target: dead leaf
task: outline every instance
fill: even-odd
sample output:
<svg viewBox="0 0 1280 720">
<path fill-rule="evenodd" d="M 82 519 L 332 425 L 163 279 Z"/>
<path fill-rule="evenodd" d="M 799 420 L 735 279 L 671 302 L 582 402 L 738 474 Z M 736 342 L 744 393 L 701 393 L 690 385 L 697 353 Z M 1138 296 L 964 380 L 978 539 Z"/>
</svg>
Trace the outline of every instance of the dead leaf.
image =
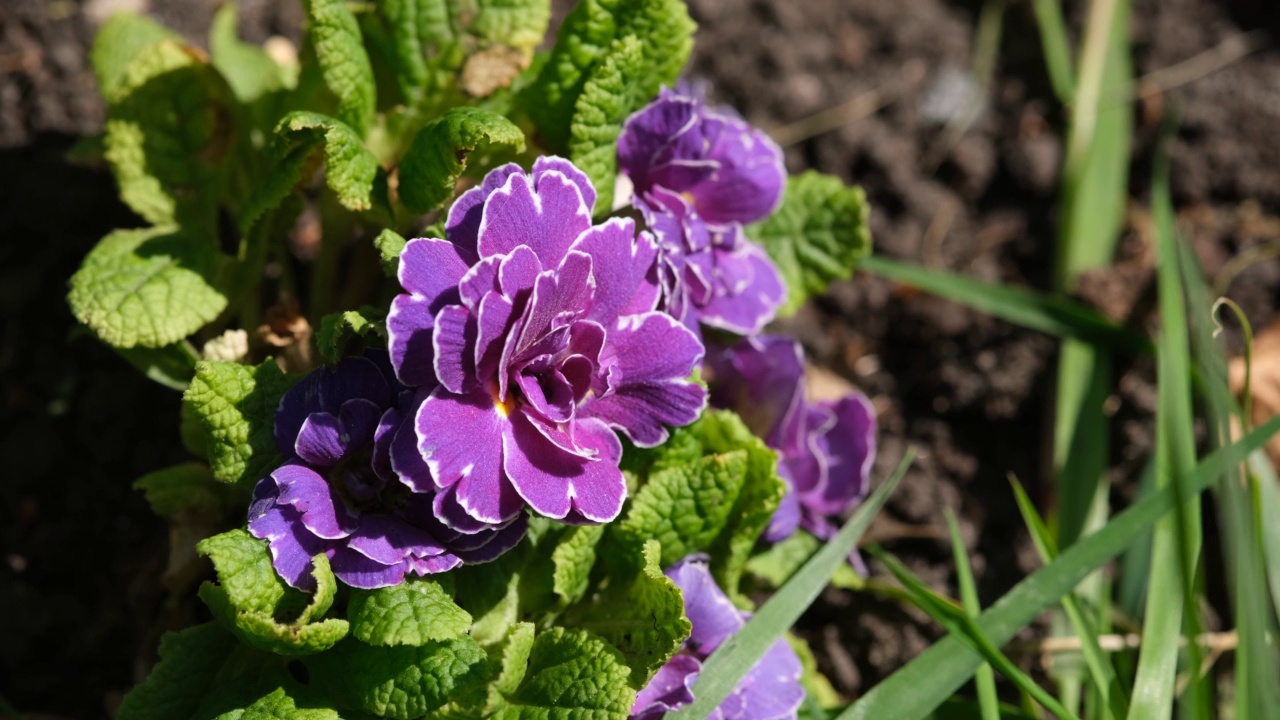
<svg viewBox="0 0 1280 720">
<path fill-rule="evenodd" d="M 480 98 L 487 97 L 502 88 L 509 86 L 516 76 L 529 66 L 530 60 L 524 52 L 506 45 L 494 45 L 469 57 L 462 70 L 459 85 L 464 92 L 473 97 Z"/>
<path fill-rule="evenodd" d="M 1247 369 L 1244 357 L 1238 356 L 1231 359 L 1228 365 L 1228 379 L 1231 392 L 1239 397 L 1243 394 L 1247 373 L 1251 375 L 1249 384 L 1252 403 L 1250 422 L 1256 427 L 1280 413 L 1280 316 L 1255 336 L 1252 357 L 1252 367 Z M 1280 464 L 1280 436 L 1271 439 L 1265 448 L 1273 464 Z M 1236 428 L 1235 434 L 1240 434 Z"/>
</svg>

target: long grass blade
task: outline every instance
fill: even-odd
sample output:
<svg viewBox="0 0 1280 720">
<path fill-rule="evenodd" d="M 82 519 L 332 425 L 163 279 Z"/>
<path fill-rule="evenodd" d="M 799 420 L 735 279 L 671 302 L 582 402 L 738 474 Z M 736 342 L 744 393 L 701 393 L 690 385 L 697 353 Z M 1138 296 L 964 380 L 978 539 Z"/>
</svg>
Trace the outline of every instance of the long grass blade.
<svg viewBox="0 0 1280 720">
<path fill-rule="evenodd" d="M 865 500 L 832 540 L 810 558 L 800 570 L 761 607 L 745 626 L 720 645 L 705 662 L 693 690 L 695 701 L 677 713 L 667 715 L 672 720 L 691 720 L 708 717 L 721 703 L 764 654 L 792 625 L 823 589 L 835 570 L 846 558 L 890 496 L 914 460 L 916 449 L 910 447 L 892 476 Z"/>
<path fill-rule="evenodd" d="M 1104 527 L 1063 551 L 1057 560 L 1023 580 L 979 617 L 976 624 L 995 645 L 1004 644 L 1072 589 L 1087 575 L 1115 557 L 1150 528 L 1176 505 L 1172 488 L 1165 487 L 1116 516 Z M 953 694 L 975 671 L 982 661 L 957 639 L 948 637 L 941 640 L 874 688 L 838 716 L 839 720 L 921 720 Z M 1193 492 L 1201 492 L 1214 481 L 1221 463 L 1240 463 L 1251 452 L 1263 446 L 1280 428 L 1280 416 L 1261 425 L 1238 441 L 1207 456 L 1190 475 L 1188 484 Z"/>
<path fill-rule="evenodd" d="M 954 514 L 948 508 L 945 515 L 951 540 L 962 604 L 966 613 L 971 619 L 980 616 L 981 608 L 972 571 L 962 536 Z M 975 681 L 982 720 L 1000 720 L 999 702 L 995 684 L 994 671 L 989 663 L 984 663 L 975 673 Z"/>
<path fill-rule="evenodd" d="M 987 663 L 1013 682 L 1021 691 L 1028 694 L 1038 703 L 1062 720 L 1077 720 L 1073 714 L 1022 671 L 992 643 L 964 610 L 952 605 L 934 593 L 898 560 L 874 545 L 867 550 L 892 573 L 912 595 L 915 604 L 937 622 L 945 627 L 951 635 L 960 639 L 965 645 L 985 659 Z"/>
<path fill-rule="evenodd" d="M 1075 81 L 1070 50 L 1070 44 L 1062 13 L 1060 0 L 1033 0 L 1033 8 L 1041 39 L 1042 49 L 1051 83 L 1058 100 L 1065 105 L 1070 105 L 1075 91 Z"/>
</svg>

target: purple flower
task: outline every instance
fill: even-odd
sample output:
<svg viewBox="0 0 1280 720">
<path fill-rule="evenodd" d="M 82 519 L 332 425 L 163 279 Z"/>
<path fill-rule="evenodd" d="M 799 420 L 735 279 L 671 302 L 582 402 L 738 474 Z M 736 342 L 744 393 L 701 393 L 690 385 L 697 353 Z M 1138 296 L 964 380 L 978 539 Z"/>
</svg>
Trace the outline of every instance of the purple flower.
<svg viewBox="0 0 1280 720">
<path fill-rule="evenodd" d="M 405 421 L 422 400 L 395 381 L 384 353 L 366 358 L 346 358 L 333 367 L 314 371 L 284 395 L 275 418 L 275 437 L 280 450 L 289 460 L 257 484 L 249 514 L 249 531 L 256 537 L 268 540 L 277 572 L 289 585 L 309 590 L 315 587 L 310 558 L 324 552 L 337 578 L 354 587 L 371 588 L 399 584 L 409 572 L 422 575 L 446 571 L 467 562 L 490 561 L 520 542 L 527 528 L 527 518 L 522 513 L 505 523 L 476 528 L 467 535 L 441 525 L 433 513 L 433 495 L 416 491 L 402 471 L 415 471 L 412 454 L 406 469 L 393 462 L 394 446 L 412 438 L 412 424 Z"/>
<path fill-rule="evenodd" d="M 407 244 L 400 260 L 399 280 L 407 292 L 394 299 L 388 321 L 392 362 L 399 379 L 427 394 L 415 416 L 417 445 L 436 493 L 436 515 L 447 525 L 465 533 L 477 525 L 506 523 L 526 506 L 547 517 L 574 523 L 602 523 L 617 517 L 627 490 L 618 463 L 623 448 L 613 430 L 623 431 L 637 446 L 656 446 L 669 436 L 666 427 L 691 423 L 705 406 L 706 392 L 688 378 L 704 353 L 699 339 L 670 316 L 655 310 L 660 292 L 652 272 L 658 250 L 650 233 L 637 233 L 631 219 L 614 219 L 593 227 L 590 216 L 596 193 L 584 174 L 565 159 L 543 157 L 526 174 L 515 164 L 497 168 L 455 202 L 446 221 L 446 239 L 416 239 Z"/>
<path fill-rule="evenodd" d="M 680 652 L 658 670 L 647 686 L 640 691 L 631 712 L 631 720 L 655 720 L 694 701 L 692 690 L 703 661 L 730 636 L 742 627 L 749 616 L 737 609 L 714 581 L 708 568 L 706 555 L 697 554 L 686 557 L 667 570 L 666 574 L 682 590 L 686 615 L 692 624 L 691 633 Z M 799 682 L 803 669 L 798 657 L 783 639 L 771 647 L 724 701 L 708 717 L 713 720 L 778 720 L 795 717 L 805 694 Z"/>
<path fill-rule="evenodd" d="M 696 97 L 663 88 L 659 98 L 628 119 L 618 140 L 619 167 L 633 185 L 635 205 L 659 241 L 661 306 L 696 331 L 698 323 L 743 334 L 756 334 L 774 316 L 787 295 L 779 272 L 761 248 L 747 240 L 741 226 L 767 217 L 778 206 L 786 178 L 781 151 L 766 135 L 730 112 L 714 110 Z"/>
<path fill-rule="evenodd" d="M 802 350 L 797 342 L 781 336 L 764 336 L 744 339 L 731 347 L 708 354 L 707 365 L 711 381 L 713 405 L 737 410 L 750 429 L 780 454 L 779 473 L 790 488 L 764 534 L 765 541 L 778 542 L 801 526 L 821 539 L 830 539 L 838 529 L 829 519 L 846 513 L 866 496 L 875 455 L 876 416 L 868 399 L 860 393 L 852 393 L 834 402 L 808 402 L 804 396 L 804 363 Z"/>
</svg>

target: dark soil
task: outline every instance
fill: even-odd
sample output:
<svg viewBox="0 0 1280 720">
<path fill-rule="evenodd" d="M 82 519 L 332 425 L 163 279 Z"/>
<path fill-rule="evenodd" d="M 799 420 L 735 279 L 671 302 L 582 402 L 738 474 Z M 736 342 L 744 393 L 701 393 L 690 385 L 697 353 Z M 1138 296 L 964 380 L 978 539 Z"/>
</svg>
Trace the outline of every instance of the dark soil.
<svg viewBox="0 0 1280 720">
<path fill-rule="evenodd" d="M 64 301 L 65 281 L 94 242 L 110 229 L 138 222 L 118 202 L 108 173 L 70 166 L 61 159 L 77 135 L 98 130 L 103 114 L 86 58 L 101 0 L 5 0 L 0 5 L 0 149 L 0 235 L 0 602 L 0 699 L 24 711 L 76 718 L 108 716 L 122 693 L 146 672 L 159 632 L 191 620 L 192 604 L 170 602 L 159 581 L 167 551 L 166 528 L 129 484 L 133 478 L 180 459 L 177 394 L 149 382 L 75 326 Z M 873 91 L 886 103 L 880 109 L 787 147 L 789 169 L 831 172 L 867 189 L 877 252 L 994 281 L 1048 287 L 1064 117 L 1051 93 L 1028 3 L 1010 3 L 993 87 L 980 117 L 954 145 L 943 141 L 970 65 L 978 0 L 690 0 L 700 29 L 690 74 L 709 81 L 712 94 L 765 128 L 778 128 Z M 869 392 L 881 413 L 880 478 L 890 471 L 910 443 L 923 451 L 874 534 L 934 586 L 955 593 L 942 512 L 951 507 L 960 517 L 985 602 L 992 602 L 1037 565 L 1005 479 L 1012 471 L 1048 504 L 1045 462 L 1056 352 L 1053 340 L 861 273 L 777 327 L 802 339 L 813 358 Z M 1174 186 L 1181 219 L 1211 278 L 1242 251 L 1280 241 L 1280 148 L 1271 140 L 1280 122 L 1280 55 L 1264 34 L 1280 32 L 1271 0 L 1135 0 L 1133 39 L 1139 75 L 1193 58 L 1243 31 L 1259 30 L 1269 47 L 1140 103 L 1127 267 L 1090 286 L 1141 286 L 1150 268 L 1143 212 L 1152 130 L 1163 104 L 1178 102 L 1184 119 L 1174 150 Z M 870 594 L 830 590 L 801 626 L 839 690 L 853 698 L 923 649 L 939 633 L 926 619 Z M 1117 388 L 1113 481 L 1124 498 L 1150 446 L 1150 367 L 1123 362 Z M 1228 286 L 1258 328 L 1275 312 L 1280 260 L 1250 266 Z M 241 31 L 252 40 L 298 32 L 297 3 L 244 0 Z M 216 6 L 214 0 L 152 1 L 157 18 L 199 42 Z M 1107 309 L 1107 298 L 1082 287 L 1081 293 Z M 1077 29 L 1081 3 L 1069 3 Z"/>
</svg>

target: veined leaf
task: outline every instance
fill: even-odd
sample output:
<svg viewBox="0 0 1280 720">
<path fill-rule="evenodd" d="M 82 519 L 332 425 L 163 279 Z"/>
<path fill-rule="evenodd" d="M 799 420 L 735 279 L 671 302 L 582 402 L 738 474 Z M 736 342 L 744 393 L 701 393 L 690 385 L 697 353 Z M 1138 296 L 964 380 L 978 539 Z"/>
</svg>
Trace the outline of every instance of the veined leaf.
<svg viewBox="0 0 1280 720">
<path fill-rule="evenodd" d="M 588 175 L 598 194 L 594 211 L 597 216 L 612 210 L 615 180 L 617 173 L 617 142 L 623 123 L 645 101 L 635 93 L 636 78 L 643 69 L 643 50 L 636 36 L 629 35 L 614 41 L 605 59 L 593 68 L 575 105 L 569 140 L 569 154 L 574 163 Z"/>
<path fill-rule="evenodd" d="M 184 396 L 184 409 L 194 421 L 191 440 L 206 451 L 214 477 L 223 482 L 253 484 L 282 461 L 274 439 L 274 416 L 282 396 L 297 380 L 282 373 L 271 359 L 256 367 L 252 367 L 226 362 L 200 362 L 195 377 Z"/>
<path fill-rule="evenodd" d="M 457 107 L 430 122 L 420 130 L 400 165 L 399 198 L 411 212 L 422 214 L 438 207 L 453 196 L 456 182 L 466 168 L 472 153 L 482 153 L 505 146 L 519 152 L 525 148 L 524 134 L 510 120 L 498 114 L 470 107 Z"/>
<path fill-rule="evenodd" d="M 362 37 L 357 20 L 345 0 L 304 0 L 309 22 L 308 31 L 323 73 L 325 83 L 338 99 L 337 117 L 353 131 L 358 145 L 373 122 L 376 107 L 375 86 L 372 67 L 362 42 Z"/>
</svg>

